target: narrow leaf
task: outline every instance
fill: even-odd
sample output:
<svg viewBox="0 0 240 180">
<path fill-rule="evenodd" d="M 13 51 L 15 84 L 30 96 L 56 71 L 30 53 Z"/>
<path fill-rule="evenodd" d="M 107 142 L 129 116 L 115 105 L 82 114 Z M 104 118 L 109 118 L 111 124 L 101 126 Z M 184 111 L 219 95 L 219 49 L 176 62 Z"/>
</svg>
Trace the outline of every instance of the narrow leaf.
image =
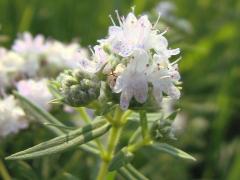
<svg viewBox="0 0 240 180">
<path fill-rule="evenodd" d="M 28 99 L 21 95 L 17 92 L 15 90 L 14 94 L 18 99 L 23 106 L 24 109 L 34 117 L 41 121 L 43 123 L 47 123 L 54 124 L 62 126 L 64 126 L 64 124 L 63 124 L 54 117 L 49 113 L 32 102 L 28 100 Z M 49 128 L 58 134 L 60 133 L 59 129 L 54 127 L 49 126 Z"/>
<path fill-rule="evenodd" d="M 124 167 L 123 167 L 119 169 L 118 172 L 124 179 L 125 180 L 138 180 Z"/>
<path fill-rule="evenodd" d="M 152 145 L 155 149 L 166 152 L 176 157 L 187 159 L 190 159 L 195 161 L 196 159 L 187 153 L 183 151 L 168 144 L 164 143 L 157 143 L 159 144 L 154 144 Z"/>
<path fill-rule="evenodd" d="M 43 150 L 57 146 L 70 141 L 76 138 L 82 134 L 93 131 L 93 130 L 102 126 L 106 123 L 104 120 L 100 120 L 96 121 L 93 121 L 93 123 L 86 125 L 83 127 L 76 130 L 72 131 L 67 134 L 64 134 L 60 136 L 54 138 L 50 140 L 39 144 L 26 150 L 13 154 L 16 155 L 21 155 L 38 151 Z"/>
<path fill-rule="evenodd" d="M 111 162 L 109 166 L 109 171 L 113 171 L 118 169 L 127 164 L 132 160 L 134 155 L 130 152 L 125 150 L 127 149 L 124 148 L 118 152 L 114 157 Z"/>
<path fill-rule="evenodd" d="M 146 177 L 140 172 L 131 164 L 130 163 L 125 166 L 125 167 L 136 179 L 141 180 L 150 180 Z"/>
<path fill-rule="evenodd" d="M 37 148 L 35 146 L 26 150 L 12 155 L 6 158 L 7 160 L 24 159 L 31 159 L 39 157 L 53 154 L 61 152 L 68 149 L 88 142 L 104 134 L 109 130 L 111 126 L 108 124 L 105 125 L 92 131 L 87 132 L 68 141 L 66 141 L 56 146 L 50 146 L 49 148 L 43 149 L 41 146 L 42 142 L 40 145 L 37 145 Z M 38 148 L 41 150 L 36 151 L 31 150 L 33 149 L 38 149 Z"/>
<path fill-rule="evenodd" d="M 180 109 L 177 109 L 177 110 L 173 112 L 164 119 L 172 120 L 171 121 L 175 120 L 175 119 L 177 115 L 180 111 Z"/>
<path fill-rule="evenodd" d="M 130 138 L 128 144 L 132 144 L 136 142 L 141 136 L 141 129 L 142 128 L 138 127 Z"/>
</svg>

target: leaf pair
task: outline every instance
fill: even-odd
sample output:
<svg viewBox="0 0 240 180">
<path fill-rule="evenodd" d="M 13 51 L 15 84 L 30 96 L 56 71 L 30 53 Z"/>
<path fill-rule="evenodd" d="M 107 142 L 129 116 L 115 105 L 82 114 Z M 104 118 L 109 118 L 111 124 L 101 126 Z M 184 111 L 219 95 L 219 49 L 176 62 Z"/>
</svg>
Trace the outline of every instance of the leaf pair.
<svg viewBox="0 0 240 180">
<path fill-rule="evenodd" d="M 104 134 L 109 130 L 111 126 L 103 120 L 99 120 L 99 121 L 94 122 L 83 127 L 79 129 L 72 131 L 65 135 L 62 135 L 48 141 L 39 144 L 35 146 L 25 150 L 12 155 L 6 158 L 7 160 L 26 159 L 30 159 L 48 155 L 58 153 L 68 149 L 88 142 Z"/>
<path fill-rule="evenodd" d="M 179 158 L 187 159 L 191 160 L 196 161 L 196 159 L 187 153 L 183 151 L 168 144 L 164 143 L 158 143 L 154 144 L 151 146 L 157 150 L 165 152 Z"/>
<path fill-rule="evenodd" d="M 35 118 L 39 120 L 40 122 L 44 123 L 49 130 L 53 132 L 57 135 L 63 135 L 69 132 L 69 128 L 66 128 L 66 126 L 49 113 L 26 98 L 15 91 L 14 94 L 15 96 L 19 101 L 26 112 L 31 115 Z M 89 152 L 96 155 L 97 154 L 99 154 L 98 150 L 92 147 L 88 144 L 82 144 L 79 148 L 87 152 Z"/>
<path fill-rule="evenodd" d="M 132 165 L 130 163 L 126 165 L 127 166 L 121 167 L 118 171 L 118 172 L 124 179 L 129 180 L 148 180 L 148 178 L 146 177 L 140 172 Z"/>
</svg>

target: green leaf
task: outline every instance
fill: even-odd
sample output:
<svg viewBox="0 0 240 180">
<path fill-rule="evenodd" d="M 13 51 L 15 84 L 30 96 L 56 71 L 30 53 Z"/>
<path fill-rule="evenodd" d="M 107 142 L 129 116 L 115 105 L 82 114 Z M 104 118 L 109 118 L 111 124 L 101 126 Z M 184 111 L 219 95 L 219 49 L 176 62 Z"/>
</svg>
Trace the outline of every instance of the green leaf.
<svg viewBox="0 0 240 180">
<path fill-rule="evenodd" d="M 25 110 L 34 117 L 36 118 L 43 123 L 55 124 L 60 126 L 64 126 L 64 124 L 63 124 L 59 121 L 53 116 L 49 113 L 32 102 L 28 100 L 28 99 L 21 95 L 17 92 L 15 91 L 14 93 L 15 97 L 19 100 Z M 58 128 L 50 126 L 47 126 L 47 127 L 55 132 L 55 133 L 60 134 L 61 132 Z"/>
<path fill-rule="evenodd" d="M 164 119 L 172 120 L 171 121 L 175 120 L 175 119 L 177 115 L 180 111 L 180 109 L 177 109 L 177 110 L 173 112 Z"/>
<path fill-rule="evenodd" d="M 64 180 L 79 180 L 79 178 L 67 172 L 64 172 L 63 175 L 62 175 Z"/>
<path fill-rule="evenodd" d="M 111 162 L 109 166 L 109 171 L 113 171 L 118 169 L 132 161 L 133 157 L 134 157 L 133 153 L 132 153 L 126 150 L 128 149 L 124 148 L 118 152 L 114 157 Z"/>
<path fill-rule="evenodd" d="M 158 150 L 169 153 L 170 154 L 174 156 L 179 158 L 188 159 L 196 161 L 196 159 L 187 153 L 183 151 L 168 144 L 164 143 L 156 143 L 158 144 L 154 144 L 151 146 Z"/>
<path fill-rule="evenodd" d="M 53 126 L 58 128 L 59 129 L 63 129 L 61 130 L 68 131 L 74 130 L 78 129 L 75 127 L 71 127 L 63 125 L 60 125 L 48 123 L 42 123 L 46 126 Z"/>
<path fill-rule="evenodd" d="M 128 144 L 134 144 L 141 136 L 141 129 L 139 126 L 134 132 L 132 136 L 130 138 L 128 142 Z"/>
<path fill-rule="evenodd" d="M 130 175 L 131 173 L 136 179 L 141 180 L 148 180 L 148 178 L 146 177 L 140 172 L 131 164 L 130 163 L 126 165 L 125 168 L 126 168 L 129 173 L 130 171 Z"/>
<path fill-rule="evenodd" d="M 124 167 L 123 167 L 119 169 L 118 172 L 124 179 L 125 180 L 138 180 Z"/>
<path fill-rule="evenodd" d="M 95 113 L 95 115 L 100 116 L 102 116 L 108 114 L 108 113 L 113 111 L 118 105 L 111 102 L 107 102 L 109 103 L 102 104 L 101 108 L 96 110 Z"/>
<path fill-rule="evenodd" d="M 163 118 L 163 114 L 160 112 L 156 112 L 158 113 L 147 113 L 147 118 L 149 123 L 156 122 L 154 121 L 159 120 Z M 134 112 L 134 114 L 133 112 L 129 118 L 130 121 L 138 121 L 140 120 L 139 113 Z"/>
<path fill-rule="evenodd" d="M 48 88 L 52 95 L 57 99 L 61 100 L 62 103 L 63 98 L 57 87 L 57 86 L 56 82 L 52 81 L 51 80 L 48 84 Z"/>
<path fill-rule="evenodd" d="M 45 123 L 54 124 L 55 126 L 46 126 L 46 127 L 57 135 L 62 135 L 67 133 L 68 131 L 63 129 L 59 129 L 57 126 L 66 126 L 63 124 L 54 117 L 49 113 L 43 109 L 39 107 L 35 104 L 18 93 L 18 92 L 15 91 L 13 92 L 16 98 L 18 98 L 18 99 L 25 110 L 28 113 L 43 123 Z M 99 153 L 98 150 L 93 148 L 86 144 L 84 144 L 79 147 L 82 149 L 93 154 L 97 154 Z"/>
<path fill-rule="evenodd" d="M 86 125 L 83 127 L 78 129 L 54 138 L 50 140 L 39 144 L 26 150 L 15 154 L 15 155 L 19 155 L 29 153 L 38 151 L 48 149 L 46 148 L 51 148 L 55 146 L 57 146 L 70 141 L 85 133 L 87 133 L 93 131 L 93 130 L 102 126 L 107 123 L 103 120 L 97 120 L 99 121 L 94 121 L 93 123 Z"/>
<path fill-rule="evenodd" d="M 88 142 L 104 134 L 109 130 L 111 126 L 107 124 L 99 128 L 92 130 L 88 129 L 90 128 L 89 124 L 87 128 L 85 126 L 81 131 L 77 130 L 70 134 L 69 136 L 65 135 L 55 138 L 49 141 L 45 142 L 28 149 L 12 155 L 6 158 L 7 160 L 24 159 L 31 159 L 39 157 L 57 153 L 61 152 L 74 147 Z"/>
</svg>

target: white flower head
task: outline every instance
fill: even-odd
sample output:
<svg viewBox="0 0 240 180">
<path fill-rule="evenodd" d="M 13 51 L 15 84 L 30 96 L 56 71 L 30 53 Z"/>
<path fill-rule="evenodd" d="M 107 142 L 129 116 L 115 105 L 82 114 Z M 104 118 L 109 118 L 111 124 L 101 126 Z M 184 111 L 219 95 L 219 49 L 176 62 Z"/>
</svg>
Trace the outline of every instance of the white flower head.
<svg viewBox="0 0 240 180">
<path fill-rule="evenodd" d="M 32 101 L 41 107 L 47 110 L 49 110 L 51 107 L 49 103 L 53 98 L 53 97 L 49 90 L 47 86 L 47 81 L 48 80 L 44 79 L 37 81 L 31 79 L 29 80 L 23 80 L 18 82 L 16 86 L 17 88 L 17 89 L 22 96 L 24 96 Z"/>
<path fill-rule="evenodd" d="M 167 39 L 163 36 L 167 31 L 160 33 L 150 22 L 147 15 L 140 16 L 138 19 L 133 12 L 129 13 L 125 19 L 125 17 L 121 17 L 117 14 L 119 25 L 116 25 L 112 19 L 113 25 L 109 29 L 109 34 L 107 38 L 99 41 L 101 46 L 105 46 L 107 47 L 120 59 L 118 63 L 123 64 L 126 68 L 120 73 L 115 75 L 116 83 L 108 83 L 115 93 L 121 93 L 120 100 L 120 105 L 123 109 L 127 109 L 133 96 L 137 102 L 144 103 L 147 99 L 149 85 L 153 85 L 153 95 L 160 105 L 164 94 L 168 95 L 172 98 L 177 99 L 180 97 L 180 90 L 175 86 L 178 82 L 180 78 L 177 67 L 177 64 L 170 64 L 169 58 L 180 53 L 180 49 L 169 49 Z M 116 72 L 117 65 L 113 67 L 112 72 Z"/>
<path fill-rule="evenodd" d="M 95 73 L 99 71 L 107 62 L 109 58 L 109 55 L 105 52 L 103 47 L 99 45 L 97 45 L 92 48 L 94 49 L 91 49 L 92 53 L 92 58 L 90 59 L 82 55 L 81 53 L 77 52 L 74 57 L 79 64 L 79 66 L 78 67 L 83 70 L 91 73 Z"/>
<path fill-rule="evenodd" d="M 18 54 L 11 51 L 8 51 L 2 48 L 0 50 L 0 87 L 4 88 L 5 86 L 9 86 L 16 76 L 18 74 L 23 72 L 24 66 L 24 59 L 19 55 Z"/>
<path fill-rule="evenodd" d="M 117 12 L 117 15 L 119 23 L 119 27 L 114 22 L 114 25 L 109 27 L 109 35 L 107 39 L 101 40 L 98 42 L 109 45 L 113 52 L 123 57 L 131 56 L 133 52 L 137 49 L 142 49 L 148 51 L 152 49 L 161 54 L 169 58 L 171 55 L 175 55 L 179 53 L 179 49 L 171 50 L 168 49 L 168 43 L 167 39 L 163 36 L 165 32 L 159 33 L 151 23 L 149 20 L 147 14 L 137 18 L 132 11 L 126 18 L 124 17 L 120 18 Z"/>
<path fill-rule="evenodd" d="M 75 53 L 77 52 L 81 53 L 81 56 L 86 57 L 88 57 L 88 53 L 87 53 L 86 49 L 82 48 L 79 44 L 75 43 L 65 44 L 58 41 L 49 41 L 48 44 L 48 49 L 46 50 L 46 54 L 45 54 L 47 62 L 50 64 L 53 64 L 60 68 L 76 68 L 78 65 L 78 63 L 76 59 L 75 58 Z"/>
<path fill-rule="evenodd" d="M 30 33 L 26 32 L 21 35 L 20 35 L 18 39 L 16 39 L 12 47 L 12 50 L 19 54 L 24 58 L 25 62 L 24 69 L 24 73 L 25 73 L 29 76 L 35 76 L 35 75 L 40 67 L 40 60 L 41 58 L 44 54 L 47 48 L 47 45 L 43 36 L 42 35 L 38 35 L 35 37 L 33 37 Z"/>
<path fill-rule="evenodd" d="M 28 32 L 24 32 L 24 33 L 20 35 L 18 39 L 16 39 L 12 47 L 12 49 L 16 52 L 25 56 L 28 56 L 29 54 L 36 55 L 40 55 L 44 54 L 45 51 L 47 47 L 47 45 L 43 36 L 42 35 L 38 35 L 35 37 L 34 37 Z"/>
<path fill-rule="evenodd" d="M 19 130 L 24 129 L 28 127 L 28 121 L 26 121 L 24 111 L 17 105 L 16 101 L 13 96 L 9 96 L 3 99 L 0 99 L 0 115 L 1 113 L 0 120 L 0 137 L 4 137 L 12 133 L 17 133 Z"/>
<path fill-rule="evenodd" d="M 154 59 L 155 64 L 152 65 L 152 69 L 148 76 L 148 80 L 152 83 L 153 87 L 153 93 L 158 103 L 161 104 L 163 96 L 163 92 L 164 93 L 174 99 L 179 99 L 180 95 L 180 91 L 175 85 L 180 79 L 180 75 L 178 71 L 178 67 L 177 64 L 172 64 L 167 60 L 169 59 L 161 59 L 161 56 L 157 55 L 154 55 L 153 59 Z"/>
<path fill-rule="evenodd" d="M 117 93 L 121 92 L 120 103 L 121 108 L 123 109 L 127 109 L 129 105 L 132 98 L 133 97 L 135 98 L 137 102 L 142 103 L 146 102 L 147 97 L 148 87 L 147 74 L 143 71 L 146 71 L 146 66 L 148 63 L 148 57 L 145 51 L 137 50 L 133 53 L 133 57 L 131 61 L 127 66 L 125 70 L 119 75 L 116 81 L 116 85 L 114 86 L 113 91 Z"/>
</svg>

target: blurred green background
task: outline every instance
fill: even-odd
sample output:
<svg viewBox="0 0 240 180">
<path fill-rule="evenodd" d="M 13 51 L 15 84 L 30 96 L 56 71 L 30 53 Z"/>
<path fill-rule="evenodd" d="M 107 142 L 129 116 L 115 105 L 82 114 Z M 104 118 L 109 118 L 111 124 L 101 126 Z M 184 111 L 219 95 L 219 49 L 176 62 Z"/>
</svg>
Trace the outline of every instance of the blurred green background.
<svg viewBox="0 0 240 180">
<path fill-rule="evenodd" d="M 139 157 L 132 163 L 145 174 L 155 180 L 201 179 L 240 180 L 240 68 L 240 32 L 240 0 L 176 0 L 171 2 L 175 4 L 175 9 L 170 18 L 163 16 L 164 24 L 169 27 L 170 47 L 180 47 L 182 51 L 181 56 L 180 68 L 183 84 L 183 94 L 178 105 L 182 109 L 186 122 L 185 129 L 178 137 L 177 145 L 197 158 L 198 162 L 188 162 L 177 159 L 164 154 L 159 154 L 155 152 L 145 153 L 146 151 L 139 152 Z M 113 14 L 115 9 L 119 10 L 121 14 L 125 14 L 131 10 L 131 6 L 136 5 L 136 14 L 147 12 L 151 14 L 152 19 L 156 20 L 156 7 L 160 1 L 156 0 L 0 0 L 0 40 L 1 46 L 9 47 L 19 32 L 28 31 L 34 34 L 42 34 L 68 43 L 76 37 L 83 46 L 96 45 L 96 40 L 105 36 L 110 22 L 108 15 Z M 95 163 L 92 158 L 88 158 L 83 152 L 65 152 L 63 156 L 56 156 L 39 160 L 23 162 L 5 162 L 11 175 L 16 179 L 66 179 L 75 178 L 68 174 L 60 175 L 64 172 L 68 172 L 82 179 L 91 179 L 91 172 L 96 171 L 91 167 Z M 41 130 L 33 125 L 30 130 L 23 131 L 19 135 L 11 137 L 1 143 L 0 158 L 52 137 L 42 128 Z M 178 23 L 183 18 L 192 26 L 187 28 Z M 22 142 L 23 136 L 30 140 Z M 37 137 L 32 138 L 35 131 L 37 131 Z"/>
</svg>

